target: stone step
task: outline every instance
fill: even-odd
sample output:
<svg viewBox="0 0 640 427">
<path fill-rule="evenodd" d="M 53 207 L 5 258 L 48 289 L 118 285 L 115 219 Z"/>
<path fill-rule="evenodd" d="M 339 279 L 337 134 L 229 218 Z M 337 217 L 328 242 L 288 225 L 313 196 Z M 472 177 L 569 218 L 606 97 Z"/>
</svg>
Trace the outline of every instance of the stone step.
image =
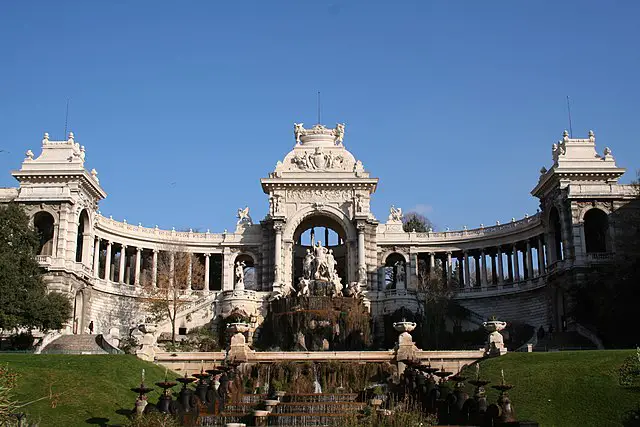
<svg viewBox="0 0 640 427">
<path fill-rule="evenodd" d="M 97 335 L 81 334 L 77 335 L 63 335 L 50 343 L 43 349 L 42 354 L 107 354 L 107 352 L 100 347 L 97 342 Z"/>
</svg>

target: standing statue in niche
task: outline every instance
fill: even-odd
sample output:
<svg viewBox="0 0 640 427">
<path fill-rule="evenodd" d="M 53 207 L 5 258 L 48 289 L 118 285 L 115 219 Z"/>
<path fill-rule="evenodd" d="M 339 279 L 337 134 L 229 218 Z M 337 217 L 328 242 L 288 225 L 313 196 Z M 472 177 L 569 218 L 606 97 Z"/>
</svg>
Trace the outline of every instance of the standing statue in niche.
<svg viewBox="0 0 640 427">
<path fill-rule="evenodd" d="M 244 261 L 238 261 L 235 266 L 235 272 L 236 288 L 239 289 L 244 289 L 244 269 L 245 265 L 246 265 Z"/>
<path fill-rule="evenodd" d="M 396 284 L 405 284 L 406 275 L 404 263 L 402 261 L 398 261 L 395 263 L 396 269 Z"/>
</svg>

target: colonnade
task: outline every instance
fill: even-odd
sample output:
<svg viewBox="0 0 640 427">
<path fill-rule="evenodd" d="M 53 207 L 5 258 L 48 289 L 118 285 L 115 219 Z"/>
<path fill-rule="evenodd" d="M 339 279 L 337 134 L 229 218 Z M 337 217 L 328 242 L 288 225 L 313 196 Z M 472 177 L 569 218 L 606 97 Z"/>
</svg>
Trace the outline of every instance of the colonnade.
<svg viewBox="0 0 640 427">
<path fill-rule="evenodd" d="M 154 287 L 158 287 L 158 280 L 159 250 L 139 247 L 131 247 L 95 236 L 94 244 L 93 263 L 92 271 L 95 278 L 135 286 L 150 285 Z M 196 283 L 203 283 L 203 290 L 221 290 L 224 281 L 222 271 L 224 260 L 224 253 L 205 253 L 199 254 L 189 253 L 186 287 L 197 291 Z M 192 256 L 204 258 L 204 276 L 201 280 L 192 278 Z M 217 257 L 220 264 L 220 284 L 212 283 L 212 257 Z M 173 281 L 176 252 L 166 251 L 170 258 L 170 281 Z"/>
<path fill-rule="evenodd" d="M 461 289 L 484 288 L 492 286 L 518 286 L 519 282 L 536 278 L 546 273 L 549 265 L 553 264 L 556 260 L 552 258 L 553 254 L 545 242 L 544 235 L 540 235 L 529 239 L 512 243 L 474 249 L 438 252 L 434 251 L 418 251 L 416 263 L 420 260 L 426 264 L 431 272 L 436 271 L 436 265 L 440 265 L 444 279 L 457 281 Z"/>
</svg>

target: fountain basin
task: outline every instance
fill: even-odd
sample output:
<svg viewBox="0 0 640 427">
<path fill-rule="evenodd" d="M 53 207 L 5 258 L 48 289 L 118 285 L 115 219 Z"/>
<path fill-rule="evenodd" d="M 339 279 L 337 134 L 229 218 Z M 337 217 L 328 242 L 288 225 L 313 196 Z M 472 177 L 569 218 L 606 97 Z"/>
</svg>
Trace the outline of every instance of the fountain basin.
<svg viewBox="0 0 640 427">
<path fill-rule="evenodd" d="M 254 410 L 253 412 L 255 417 L 265 417 L 269 415 L 270 411 L 266 410 Z"/>
</svg>

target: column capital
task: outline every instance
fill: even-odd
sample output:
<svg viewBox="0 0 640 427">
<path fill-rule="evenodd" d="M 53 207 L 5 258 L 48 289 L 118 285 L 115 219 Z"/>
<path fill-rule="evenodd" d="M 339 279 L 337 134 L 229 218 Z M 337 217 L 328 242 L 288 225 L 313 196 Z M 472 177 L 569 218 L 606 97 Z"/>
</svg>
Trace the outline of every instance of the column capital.
<svg viewBox="0 0 640 427">
<path fill-rule="evenodd" d="M 362 232 L 364 231 L 366 227 L 365 223 L 361 222 L 358 222 L 356 225 L 357 230 L 358 232 Z"/>
<path fill-rule="evenodd" d="M 112 246 L 113 242 L 108 240 L 107 239 L 107 244 L 108 246 Z"/>
<path fill-rule="evenodd" d="M 123 250 L 127 248 L 129 246 L 125 244 L 121 244 L 121 246 Z"/>
<path fill-rule="evenodd" d="M 277 233 L 281 233 L 284 228 L 284 224 L 280 222 L 274 222 L 273 227 L 273 228 L 276 232 Z"/>
<path fill-rule="evenodd" d="M 139 252 L 143 251 L 145 249 L 141 247 L 136 247 L 136 251 Z"/>
<path fill-rule="evenodd" d="M 152 252 L 155 254 L 159 253 L 159 249 L 152 249 Z"/>
<path fill-rule="evenodd" d="M 211 253 L 204 253 L 203 255 L 207 258 L 211 256 Z"/>
</svg>

